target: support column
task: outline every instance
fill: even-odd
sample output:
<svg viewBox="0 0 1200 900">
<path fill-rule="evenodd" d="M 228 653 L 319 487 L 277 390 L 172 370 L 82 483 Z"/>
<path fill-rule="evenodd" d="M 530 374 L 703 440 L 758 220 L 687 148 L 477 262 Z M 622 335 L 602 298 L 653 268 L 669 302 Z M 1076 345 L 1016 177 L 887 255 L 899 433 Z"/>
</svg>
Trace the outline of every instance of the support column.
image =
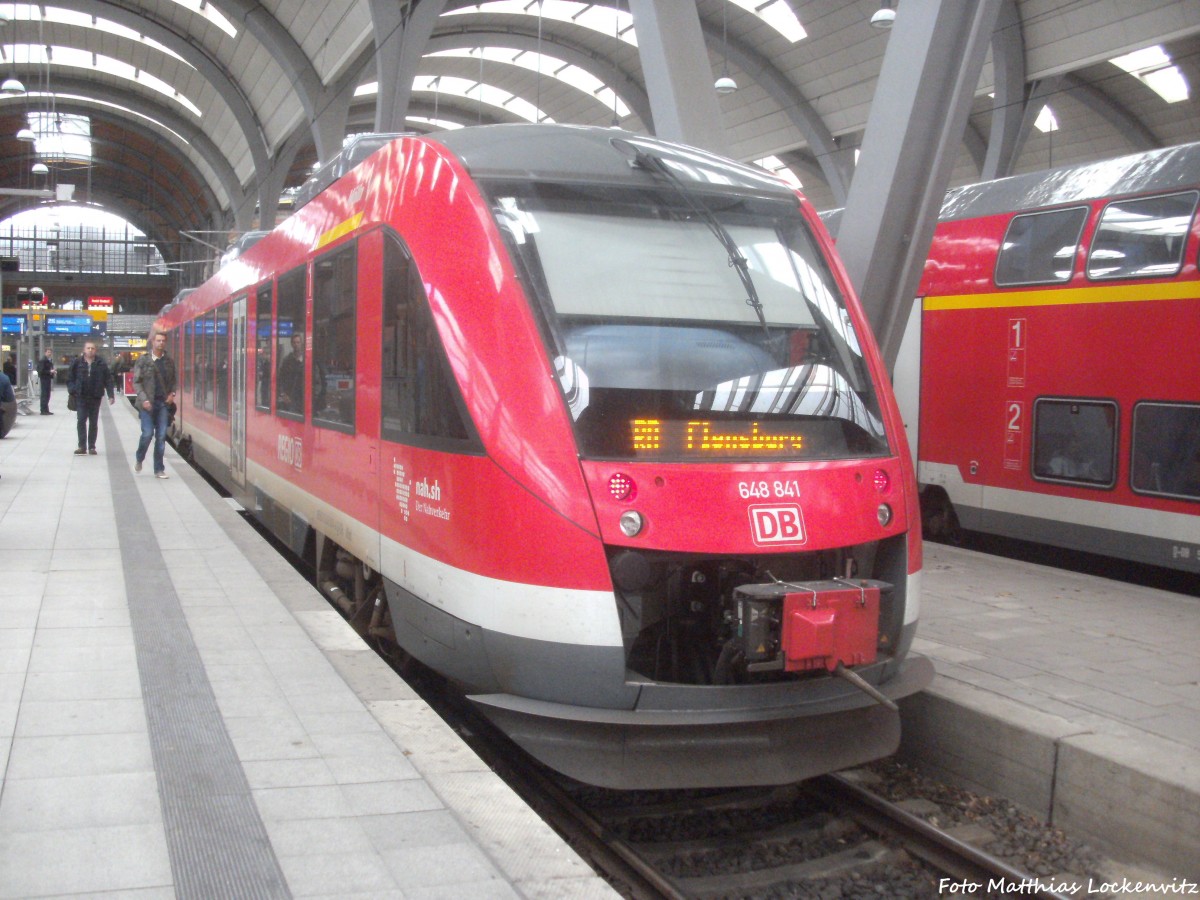
<svg viewBox="0 0 1200 900">
<path fill-rule="evenodd" d="M 730 152 L 713 83 L 714 78 L 702 32 L 697 5 L 677 0 L 629 0 L 638 38 L 639 53 L 648 91 L 656 137 L 688 144 L 725 155 Z"/>
<path fill-rule="evenodd" d="M 860 156 L 838 234 L 838 249 L 859 295 L 889 369 L 894 365 L 933 235 L 944 194 L 959 150 L 973 97 L 1002 0 L 901 0 L 875 91 Z"/>
</svg>

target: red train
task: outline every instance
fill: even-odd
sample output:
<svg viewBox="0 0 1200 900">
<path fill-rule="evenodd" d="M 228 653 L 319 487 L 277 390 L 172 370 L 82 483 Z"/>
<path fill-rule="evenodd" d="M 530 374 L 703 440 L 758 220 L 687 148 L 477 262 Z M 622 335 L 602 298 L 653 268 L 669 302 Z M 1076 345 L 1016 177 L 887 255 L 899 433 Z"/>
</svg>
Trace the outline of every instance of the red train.
<svg viewBox="0 0 1200 900">
<path fill-rule="evenodd" d="M 917 382 L 904 358 L 919 359 L 919 469 L 926 535 L 951 534 L 957 527 L 1200 573 L 1200 355 L 1193 349 L 1200 338 L 1200 225 L 1195 216 L 1200 190 L 1200 143 L 955 189 L 944 204 L 920 289 L 918 328 L 910 326 L 897 370 L 897 392 L 907 422 L 917 421 Z"/>
<path fill-rule="evenodd" d="M 933 674 L 927 659 L 908 654 L 917 621 L 921 567 L 919 513 L 910 456 L 881 362 L 846 278 L 810 205 L 773 177 L 698 151 L 613 130 L 551 126 L 493 126 L 391 140 L 328 187 L 159 319 L 183 372 L 176 434 L 200 463 L 316 568 L 318 585 L 356 622 L 460 683 L 488 716 L 537 757 L 581 781 L 623 787 L 783 783 L 886 755 L 897 746 L 900 722 L 891 700 L 924 688 Z"/>
</svg>

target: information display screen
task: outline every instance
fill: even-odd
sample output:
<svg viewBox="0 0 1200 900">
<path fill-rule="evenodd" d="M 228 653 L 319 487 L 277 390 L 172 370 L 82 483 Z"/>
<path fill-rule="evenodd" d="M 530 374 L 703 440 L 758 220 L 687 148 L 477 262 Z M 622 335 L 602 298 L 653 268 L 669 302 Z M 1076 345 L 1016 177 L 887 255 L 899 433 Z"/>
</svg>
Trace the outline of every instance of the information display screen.
<svg viewBox="0 0 1200 900">
<path fill-rule="evenodd" d="M 26 317 L 22 315 L 3 315 L 2 332 L 8 334 L 24 334 L 26 329 Z"/>
<path fill-rule="evenodd" d="M 46 315 L 46 330 L 48 334 L 79 335 L 88 335 L 92 333 L 92 318 L 88 316 L 66 316 Z"/>
<path fill-rule="evenodd" d="M 696 459 L 701 458 L 794 458 L 802 454 L 808 446 L 806 436 L 796 429 L 796 422 L 767 423 L 747 420 L 732 421 L 633 419 L 630 423 L 631 444 L 634 456 L 640 458 Z"/>
</svg>

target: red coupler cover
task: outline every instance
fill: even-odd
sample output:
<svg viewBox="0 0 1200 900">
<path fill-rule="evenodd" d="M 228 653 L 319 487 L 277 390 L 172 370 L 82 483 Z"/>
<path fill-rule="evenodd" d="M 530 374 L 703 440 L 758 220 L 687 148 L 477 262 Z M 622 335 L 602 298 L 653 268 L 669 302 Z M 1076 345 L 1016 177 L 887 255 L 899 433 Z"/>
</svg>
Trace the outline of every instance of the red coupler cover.
<svg viewBox="0 0 1200 900">
<path fill-rule="evenodd" d="M 879 581 L 845 580 L 806 582 L 795 585 L 798 590 L 786 593 L 784 597 L 782 640 L 786 671 L 802 671 L 823 668 L 833 672 L 839 661 L 848 667 L 875 662 L 878 636 L 880 597 Z"/>
</svg>

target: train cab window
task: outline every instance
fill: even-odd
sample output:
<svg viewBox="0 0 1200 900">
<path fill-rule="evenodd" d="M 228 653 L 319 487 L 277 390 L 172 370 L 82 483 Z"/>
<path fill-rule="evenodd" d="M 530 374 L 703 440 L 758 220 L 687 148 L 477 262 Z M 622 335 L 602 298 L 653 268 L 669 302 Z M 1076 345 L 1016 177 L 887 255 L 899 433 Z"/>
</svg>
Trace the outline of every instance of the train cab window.
<svg viewBox="0 0 1200 900">
<path fill-rule="evenodd" d="M 998 286 L 1011 286 L 1044 283 L 1066 282 L 1071 278 L 1080 237 L 1088 212 L 1086 206 L 1014 216 L 1010 223 L 998 255 L 994 280 Z"/>
<path fill-rule="evenodd" d="M 1200 405 L 1162 402 L 1140 402 L 1133 408 L 1131 488 L 1138 493 L 1200 502 Z"/>
<path fill-rule="evenodd" d="M 283 417 L 304 420 L 304 376 L 306 333 L 305 308 L 306 267 L 300 267 L 280 277 L 277 286 L 277 313 L 275 331 L 276 369 L 276 412 Z"/>
<path fill-rule="evenodd" d="M 420 276 L 409 254 L 397 238 L 389 234 L 384 243 L 384 310 L 382 336 L 382 412 L 381 433 L 386 440 L 452 451 L 473 452 L 478 449 L 478 441 L 468 426 L 469 418 L 431 314 Z"/>
<path fill-rule="evenodd" d="M 228 419 L 229 413 L 229 326 L 230 303 L 225 303 L 215 312 L 213 356 L 215 411 L 218 416 Z"/>
<path fill-rule="evenodd" d="M 1177 274 L 1180 270 L 1188 234 L 1199 194 L 1194 190 L 1169 195 L 1113 202 L 1107 205 L 1102 214 L 1089 252 L 1087 273 L 1090 279 L 1169 277 Z"/>
<path fill-rule="evenodd" d="M 1116 478 L 1116 441 L 1118 433 L 1118 409 L 1114 402 L 1102 400 L 1039 398 L 1034 403 L 1033 475 L 1038 480 L 1101 488 L 1113 488 Z"/>
<path fill-rule="evenodd" d="M 352 244 L 315 260 L 313 272 L 313 395 L 312 404 L 314 425 L 352 433 L 355 425 L 356 284 L 356 244 Z"/>
<path fill-rule="evenodd" d="M 257 409 L 269 411 L 271 407 L 271 376 L 273 369 L 273 346 L 271 329 L 273 316 L 273 295 L 270 283 L 259 287 L 256 298 L 255 337 L 255 405 Z"/>
</svg>

